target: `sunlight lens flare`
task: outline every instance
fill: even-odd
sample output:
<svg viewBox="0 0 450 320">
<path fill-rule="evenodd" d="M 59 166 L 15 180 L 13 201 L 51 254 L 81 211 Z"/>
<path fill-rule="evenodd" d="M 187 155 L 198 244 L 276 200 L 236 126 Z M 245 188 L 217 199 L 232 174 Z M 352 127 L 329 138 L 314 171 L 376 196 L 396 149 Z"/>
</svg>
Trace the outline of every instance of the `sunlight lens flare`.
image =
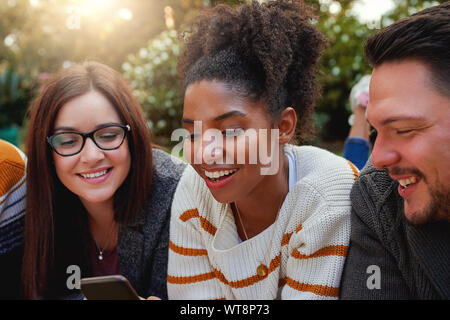
<svg viewBox="0 0 450 320">
<path fill-rule="evenodd" d="M 74 4 L 79 6 L 81 10 L 81 13 L 86 16 L 92 15 L 98 13 L 99 11 L 103 11 L 109 7 L 113 1 L 109 0 L 76 0 L 78 1 L 74 1 Z"/>
</svg>

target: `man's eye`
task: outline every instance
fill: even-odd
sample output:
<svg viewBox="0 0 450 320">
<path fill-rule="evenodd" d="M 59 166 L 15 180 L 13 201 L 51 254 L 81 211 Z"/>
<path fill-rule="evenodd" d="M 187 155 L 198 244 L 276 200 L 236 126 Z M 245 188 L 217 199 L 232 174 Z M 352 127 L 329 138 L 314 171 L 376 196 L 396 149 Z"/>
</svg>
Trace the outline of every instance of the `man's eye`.
<svg viewBox="0 0 450 320">
<path fill-rule="evenodd" d="M 226 129 L 222 131 L 222 134 L 227 137 L 235 137 L 243 133 L 245 131 L 241 128 L 234 128 L 232 129 Z"/>
<path fill-rule="evenodd" d="M 414 129 L 397 129 L 396 132 L 397 134 L 402 135 L 406 135 L 411 133 L 415 131 Z"/>
</svg>

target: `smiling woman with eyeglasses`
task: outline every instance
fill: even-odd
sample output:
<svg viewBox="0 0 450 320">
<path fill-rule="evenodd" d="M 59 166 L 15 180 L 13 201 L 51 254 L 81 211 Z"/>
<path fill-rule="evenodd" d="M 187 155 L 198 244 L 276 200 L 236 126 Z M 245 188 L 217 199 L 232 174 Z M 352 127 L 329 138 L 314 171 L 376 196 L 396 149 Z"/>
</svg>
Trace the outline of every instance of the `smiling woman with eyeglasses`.
<svg viewBox="0 0 450 320">
<path fill-rule="evenodd" d="M 30 108 L 30 120 L 26 148 L 28 157 L 27 206 L 25 217 L 25 242 L 22 269 L 22 284 L 25 298 L 63 298 L 80 292 L 68 285 L 68 267 L 76 265 L 81 269 L 81 277 L 121 274 L 126 277 L 141 297 L 156 296 L 167 299 L 166 279 L 167 269 L 169 213 L 173 194 L 185 166 L 183 162 L 152 146 L 150 133 L 141 107 L 127 85 L 113 69 L 99 63 L 88 62 L 63 70 L 49 79 Z"/>
</svg>

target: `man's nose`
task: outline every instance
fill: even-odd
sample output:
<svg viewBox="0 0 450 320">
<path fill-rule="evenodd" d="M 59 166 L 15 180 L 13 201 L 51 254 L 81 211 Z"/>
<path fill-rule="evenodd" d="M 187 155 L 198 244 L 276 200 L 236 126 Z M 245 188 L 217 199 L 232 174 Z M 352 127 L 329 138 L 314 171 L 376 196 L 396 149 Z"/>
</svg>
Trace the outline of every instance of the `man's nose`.
<svg viewBox="0 0 450 320">
<path fill-rule="evenodd" d="M 400 155 L 398 150 L 392 142 L 382 136 L 378 135 L 375 141 L 373 146 L 371 158 L 372 158 L 372 162 L 375 168 L 380 169 L 387 168 L 398 163 L 400 159 Z"/>
</svg>

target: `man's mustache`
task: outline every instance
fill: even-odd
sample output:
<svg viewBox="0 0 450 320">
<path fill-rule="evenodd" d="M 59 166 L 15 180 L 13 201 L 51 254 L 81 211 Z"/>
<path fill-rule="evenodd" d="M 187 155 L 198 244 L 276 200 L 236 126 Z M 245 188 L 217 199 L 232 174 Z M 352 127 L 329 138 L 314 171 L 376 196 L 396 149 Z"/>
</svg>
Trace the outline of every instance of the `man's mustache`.
<svg viewBox="0 0 450 320">
<path fill-rule="evenodd" d="M 392 168 L 386 168 L 387 173 L 393 175 L 405 175 L 409 174 L 418 176 L 419 178 L 424 180 L 426 183 L 426 179 L 424 175 L 421 171 L 416 168 L 408 168 L 394 167 Z"/>
</svg>

